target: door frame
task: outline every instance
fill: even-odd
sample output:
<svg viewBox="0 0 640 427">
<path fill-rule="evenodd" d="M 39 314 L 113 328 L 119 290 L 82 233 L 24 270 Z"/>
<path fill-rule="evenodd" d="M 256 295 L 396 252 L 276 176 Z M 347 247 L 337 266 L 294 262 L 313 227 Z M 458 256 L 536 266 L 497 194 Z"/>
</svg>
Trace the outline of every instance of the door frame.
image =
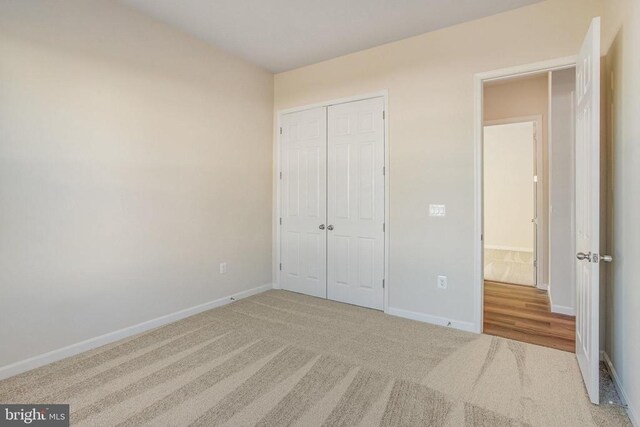
<svg viewBox="0 0 640 427">
<path fill-rule="evenodd" d="M 384 268 L 383 311 L 388 314 L 388 297 L 390 285 L 389 276 L 389 268 L 390 236 L 391 232 L 390 221 L 390 190 L 389 127 L 390 116 L 388 98 L 388 89 L 375 92 L 351 96 L 290 108 L 278 110 L 276 115 L 275 138 L 276 144 L 274 156 L 276 167 L 274 171 L 275 191 L 274 216 L 272 225 L 274 238 L 272 247 L 273 251 L 273 289 L 281 289 L 280 282 L 281 244 L 281 229 L 280 225 L 281 207 L 281 181 L 280 177 L 281 167 L 281 135 L 280 131 L 283 115 L 311 109 L 365 100 L 375 98 L 383 98 L 384 112 L 385 116 L 383 121 L 384 131 L 384 191 L 385 195 L 384 200 L 385 229 L 384 238 Z"/>
<path fill-rule="evenodd" d="M 542 283 L 541 279 L 544 268 L 544 255 L 545 249 L 548 253 L 548 236 L 544 236 L 544 225 L 547 221 L 543 214 L 543 204 L 539 202 L 540 197 L 538 192 L 542 192 L 541 199 L 548 198 L 548 194 L 544 194 L 544 185 L 542 191 L 537 185 L 534 197 L 535 214 L 538 219 L 535 236 L 534 247 L 535 260 L 537 261 L 535 272 L 536 273 L 534 286 L 539 289 L 547 289 L 546 284 Z M 541 139 L 543 115 L 530 115 L 532 116 L 512 117 L 508 118 L 484 121 L 483 127 L 490 126 L 533 122 L 535 125 L 535 136 L 534 143 L 535 149 L 534 168 L 534 172 L 538 177 L 542 177 L 543 167 L 543 145 Z M 484 213 L 484 202 L 483 204 L 483 215 Z M 539 178 L 536 184 L 540 182 Z"/>
<path fill-rule="evenodd" d="M 474 268 L 474 332 L 483 333 L 484 281 L 483 218 L 484 209 L 483 178 L 483 132 L 484 126 L 483 103 L 483 86 L 485 82 L 515 78 L 576 67 L 576 55 L 559 58 L 474 74 L 474 234 L 473 238 Z"/>
</svg>

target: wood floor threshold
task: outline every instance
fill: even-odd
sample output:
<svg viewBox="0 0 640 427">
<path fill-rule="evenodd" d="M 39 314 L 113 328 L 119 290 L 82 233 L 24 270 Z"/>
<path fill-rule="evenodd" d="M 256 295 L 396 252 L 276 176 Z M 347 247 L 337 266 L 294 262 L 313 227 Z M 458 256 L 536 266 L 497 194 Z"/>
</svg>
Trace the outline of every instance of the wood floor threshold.
<svg viewBox="0 0 640 427">
<path fill-rule="evenodd" d="M 547 291 L 533 287 L 489 281 L 485 281 L 484 318 L 484 333 L 548 347 L 570 352 L 575 352 L 575 317 L 551 312 Z"/>
<path fill-rule="evenodd" d="M 575 353 L 575 340 L 568 340 L 554 337 L 535 335 L 530 334 L 525 332 L 517 331 L 511 329 L 489 325 L 485 325 L 485 334 L 493 335 L 528 343 L 556 349 L 568 352 Z"/>
</svg>

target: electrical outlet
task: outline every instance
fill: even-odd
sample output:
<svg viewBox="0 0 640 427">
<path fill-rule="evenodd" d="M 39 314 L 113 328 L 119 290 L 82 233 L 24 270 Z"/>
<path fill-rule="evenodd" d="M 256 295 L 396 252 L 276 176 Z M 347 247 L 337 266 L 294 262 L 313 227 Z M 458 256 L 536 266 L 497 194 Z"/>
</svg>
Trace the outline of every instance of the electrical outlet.
<svg viewBox="0 0 640 427">
<path fill-rule="evenodd" d="M 437 285 L 438 289 L 447 289 L 447 276 L 438 276 L 437 279 Z"/>
<path fill-rule="evenodd" d="M 220 274 L 226 274 L 227 270 L 227 263 L 225 262 L 221 262 L 219 268 Z"/>
<path fill-rule="evenodd" d="M 429 207 L 429 216 L 444 217 L 446 214 L 446 209 L 445 205 L 441 204 L 430 204 Z"/>
</svg>

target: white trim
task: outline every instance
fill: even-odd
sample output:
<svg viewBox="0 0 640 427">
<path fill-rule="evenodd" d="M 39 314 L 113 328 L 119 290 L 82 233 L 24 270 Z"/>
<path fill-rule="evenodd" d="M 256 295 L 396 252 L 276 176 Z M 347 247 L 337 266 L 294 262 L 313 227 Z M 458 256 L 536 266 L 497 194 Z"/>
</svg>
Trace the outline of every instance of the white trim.
<svg viewBox="0 0 640 427">
<path fill-rule="evenodd" d="M 483 306 L 484 302 L 483 293 L 484 286 L 483 275 L 483 241 L 482 237 L 483 229 L 483 196 L 482 187 L 483 169 L 482 142 L 484 125 L 483 114 L 483 84 L 488 81 L 504 79 L 575 67 L 576 56 L 571 56 L 534 63 L 522 65 L 480 73 L 474 75 L 474 174 L 475 178 L 474 189 L 474 291 L 473 295 L 474 301 L 474 332 L 481 333 L 483 329 Z"/>
<path fill-rule="evenodd" d="M 553 304 L 550 292 L 549 291 L 550 308 L 552 313 L 563 314 L 563 315 L 574 316 L 576 315 L 575 309 L 574 307 L 566 306 L 555 304 Z"/>
<path fill-rule="evenodd" d="M 577 56 L 575 55 L 565 57 L 552 59 L 529 64 L 526 64 L 494 70 L 475 74 L 475 78 L 483 82 L 487 82 L 497 80 L 506 80 L 512 78 L 518 78 L 530 75 L 551 71 L 555 71 L 575 67 Z"/>
<path fill-rule="evenodd" d="M 264 285 L 212 301 L 185 309 L 134 325 L 89 339 L 61 348 L 4 366 L 0 368 L 0 380 L 28 371 L 92 349 L 168 324 L 213 308 L 221 307 L 235 301 L 272 289 L 272 283 Z"/>
<path fill-rule="evenodd" d="M 640 427 L 640 418 L 638 408 L 636 408 L 631 404 L 627 394 L 622 386 L 622 383 L 616 371 L 610 358 L 606 352 L 602 352 L 602 358 L 610 373 L 615 387 L 623 403 L 627 406 L 626 410 L 631 422 L 634 427 Z"/>
<path fill-rule="evenodd" d="M 387 314 L 413 320 L 446 327 L 451 327 L 460 330 L 471 332 L 476 332 L 475 326 L 473 322 L 461 321 L 446 318 L 407 310 L 397 308 L 389 307 L 387 313 Z"/>
<path fill-rule="evenodd" d="M 559 305 L 553 303 L 552 294 L 549 286 L 547 286 L 550 309 L 552 313 L 563 314 L 563 315 L 574 316 L 576 315 L 575 309 L 574 307 Z"/>
<path fill-rule="evenodd" d="M 346 97 L 325 101 L 305 105 L 286 109 L 278 110 L 278 118 L 283 115 L 291 113 L 298 112 L 321 107 L 328 107 L 328 106 L 346 103 L 380 97 L 384 97 L 386 102 L 388 95 L 388 90 L 385 89 L 380 91 Z M 388 105 L 385 101 L 385 107 Z"/>
<path fill-rule="evenodd" d="M 531 115 L 529 116 L 518 116 L 492 120 L 485 120 L 483 124 L 485 126 L 492 126 L 510 124 L 521 123 L 534 122 L 538 122 L 538 126 L 542 124 L 543 116 L 541 115 Z"/>
<path fill-rule="evenodd" d="M 533 248 L 523 248 L 506 246 L 496 245 L 486 245 L 485 244 L 484 249 L 499 250 L 508 251 L 533 253 Z"/>
<path fill-rule="evenodd" d="M 389 128 L 390 116 L 388 96 L 388 91 L 384 89 L 383 94 L 385 116 L 384 125 L 384 140 L 385 145 L 384 149 L 385 155 L 385 175 L 384 179 L 385 203 L 384 209 L 385 215 L 384 251 L 384 279 L 385 283 L 383 308 L 385 313 L 388 313 L 389 305 L 389 283 L 390 235 L 391 231 L 390 222 L 390 159 Z"/>
<path fill-rule="evenodd" d="M 551 304 L 551 312 L 570 316 L 575 316 L 575 308 L 572 307 L 553 304 Z"/>
<path fill-rule="evenodd" d="M 281 182 L 279 175 L 281 168 L 281 136 L 279 132 L 283 115 L 322 107 L 382 97 L 384 104 L 384 145 L 385 157 L 384 162 L 385 166 L 384 185 L 385 190 L 384 207 L 385 215 L 384 252 L 384 296 L 383 311 L 388 314 L 389 288 L 390 228 L 390 164 L 389 123 L 390 118 L 388 96 L 388 89 L 376 92 L 358 95 L 290 108 L 277 111 L 276 132 L 276 162 L 277 166 L 274 171 L 276 187 L 275 213 L 273 223 L 275 233 L 273 245 L 275 255 L 273 264 L 274 278 L 273 289 L 281 289 L 279 265 L 281 261 L 280 229 L 279 220 L 281 213 Z"/>
</svg>

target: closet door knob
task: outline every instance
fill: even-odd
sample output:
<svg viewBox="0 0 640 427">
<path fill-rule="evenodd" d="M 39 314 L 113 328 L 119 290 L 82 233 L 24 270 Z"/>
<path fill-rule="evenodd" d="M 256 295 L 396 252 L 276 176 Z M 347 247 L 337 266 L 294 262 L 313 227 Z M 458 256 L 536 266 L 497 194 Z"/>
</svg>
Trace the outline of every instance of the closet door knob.
<svg viewBox="0 0 640 427">
<path fill-rule="evenodd" d="M 330 232 L 331 231 L 334 229 L 333 225 L 328 225 L 327 228 Z"/>
<path fill-rule="evenodd" d="M 326 229 L 325 228 L 325 226 L 326 225 L 323 224 L 319 225 L 319 229 L 322 230 Z"/>
</svg>

